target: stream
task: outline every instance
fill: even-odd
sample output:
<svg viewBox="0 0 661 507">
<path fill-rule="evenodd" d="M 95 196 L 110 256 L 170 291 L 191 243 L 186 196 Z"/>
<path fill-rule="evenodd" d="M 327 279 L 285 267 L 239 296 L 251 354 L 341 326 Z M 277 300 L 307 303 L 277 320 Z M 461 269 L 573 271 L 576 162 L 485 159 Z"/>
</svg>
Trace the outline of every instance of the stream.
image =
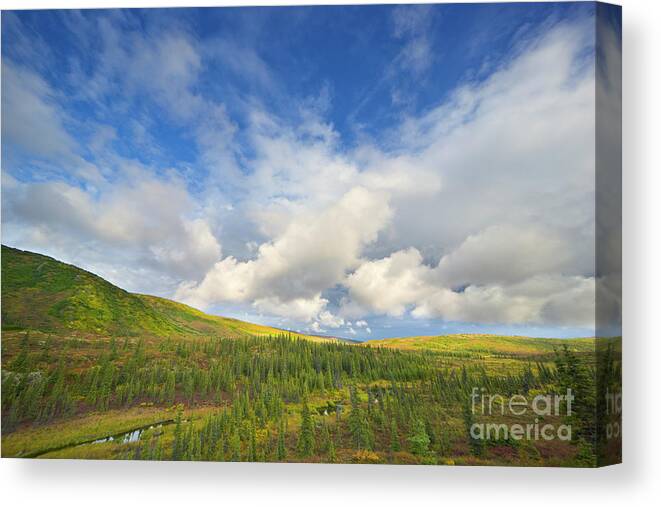
<svg viewBox="0 0 661 507">
<path fill-rule="evenodd" d="M 176 421 L 170 419 L 134 428 L 127 431 L 99 438 L 91 439 L 86 441 L 69 444 L 25 454 L 21 457 L 30 458 L 38 457 L 53 452 L 73 448 L 110 442 L 116 442 L 122 444 L 131 443 L 139 441 L 143 433 L 148 430 L 161 428 L 172 424 Z"/>
</svg>

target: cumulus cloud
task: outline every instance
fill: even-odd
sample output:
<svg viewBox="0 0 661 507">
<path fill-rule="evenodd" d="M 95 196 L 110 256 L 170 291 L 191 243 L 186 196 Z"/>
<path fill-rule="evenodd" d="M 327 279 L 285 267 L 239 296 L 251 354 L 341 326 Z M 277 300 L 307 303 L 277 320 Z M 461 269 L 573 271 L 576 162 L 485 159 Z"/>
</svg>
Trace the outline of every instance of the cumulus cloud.
<svg viewBox="0 0 661 507">
<path fill-rule="evenodd" d="M 188 216 L 194 207 L 182 181 L 156 179 L 143 172 L 130 170 L 130 178 L 98 189 L 89 190 L 60 181 L 37 183 L 21 183 L 14 181 L 10 188 L 3 185 L 3 215 L 6 221 L 4 235 L 40 251 L 46 250 L 63 259 L 75 257 L 77 250 L 72 244 L 87 244 L 97 250 L 116 253 L 123 259 L 132 254 L 135 262 L 146 262 L 176 277 L 193 277 L 202 275 L 221 255 L 221 247 L 204 218 Z M 69 240 L 58 246 L 58 238 L 65 238 Z"/>
<path fill-rule="evenodd" d="M 363 308 L 375 313 L 400 316 L 409 311 L 416 318 L 439 318 L 450 321 L 516 324 L 556 324 L 590 326 L 594 325 L 594 300 L 595 294 L 594 279 L 590 277 L 538 274 L 509 283 L 472 284 L 455 291 L 445 284 L 442 274 L 443 261 L 435 268 L 425 265 L 419 252 L 413 248 L 405 251 L 396 252 L 387 258 L 366 262 L 347 278 L 345 283 L 349 288 L 351 297 Z"/>
<path fill-rule="evenodd" d="M 345 321 L 341 317 L 334 315 L 329 311 L 325 310 L 319 314 L 318 319 L 321 325 L 331 328 L 338 328 L 345 325 Z"/>
<path fill-rule="evenodd" d="M 309 327 L 308 329 L 313 332 L 316 333 L 325 333 L 325 330 L 321 328 L 321 326 L 319 322 L 318 321 L 314 321 Z"/>
<path fill-rule="evenodd" d="M 348 276 L 345 283 L 349 289 L 351 297 L 359 304 L 370 309 L 375 312 L 395 316 L 400 316 L 404 314 L 410 304 L 416 300 L 419 294 L 423 293 L 427 290 L 425 282 L 426 274 L 430 269 L 422 265 L 422 257 L 416 249 L 412 249 L 396 252 L 386 258 L 365 262 L 353 273 Z"/>
<path fill-rule="evenodd" d="M 444 288 L 434 290 L 413 309 L 412 315 L 420 318 L 439 317 L 449 321 L 512 324 L 544 324 L 594 327 L 594 279 L 581 277 L 537 277 L 522 283 L 509 286 L 492 285 L 486 286 L 470 286 L 460 293 Z"/>
<path fill-rule="evenodd" d="M 443 257 L 438 264 L 438 276 L 446 286 L 483 285 L 495 283 L 506 284 L 516 283 L 538 274 L 562 272 L 571 270 L 576 250 L 567 237 L 558 232 L 548 228 L 541 228 L 531 225 L 514 227 L 508 223 L 489 227 L 475 234 L 469 236 L 454 250 Z"/>
<path fill-rule="evenodd" d="M 267 308 L 273 313 L 286 316 L 293 312 L 297 317 L 309 320 L 315 318 L 328 302 L 321 297 L 322 291 L 342 281 L 347 271 L 357 265 L 360 254 L 365 246 L 375 240 L 379 231 L 387 224 L 393 214 L 384 195 L 359 187 L 355 187 L 342 196 L 337 203 L 313 215 L 299 217 L 291 222 L 277 238 L 261 245 L 255 259 L 242 262 L 230 256 L 215 264 L 199 284 L 183 284 L 177 292 L 177 298 L 203 308 L 219 301 L 246 302 L 253 301 L 259 308 Z"/>
<path fill-rule="evenodd" d="M 321 314 L 329 301 L 317 294 L 311 297 L 297 297 L 284 299 L 277 296 L 266 297 L 248 298 L 238 301 L 252 301 L 252 305 L 258 310 L 267 314 L 282 316 L 301 322 L 309 322 Z M 214 302 L 234 301 L 230 299 L 225 299 L 215 298 L 211 300 L 205 299 L 201 299 L 198 292 L 194 290 L 190 292 L 186 291 L 187 287 L 183 285 L 176 294 L 181 294 L 183 287 L 183 300 L 197 306 L 204 307 Z M 314 320 L 313 325 L 320 331 L 321 320 Z"/>
</svg>

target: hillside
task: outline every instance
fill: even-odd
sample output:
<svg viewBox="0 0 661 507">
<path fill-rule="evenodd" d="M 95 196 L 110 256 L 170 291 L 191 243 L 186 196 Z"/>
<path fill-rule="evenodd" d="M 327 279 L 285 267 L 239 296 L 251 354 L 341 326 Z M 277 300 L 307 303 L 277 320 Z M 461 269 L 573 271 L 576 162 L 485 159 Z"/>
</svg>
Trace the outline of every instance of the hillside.
<svg viewBox="0 0 661 507">
<path fill-rule="evenodd" d="M 35 330 L 49 333 L 76 332 L 115 336 L 129 336 L 146 335 L 157 337 L 225 336 L 230 337 L 261 336 L 279 334 L 284 330 L 228 318 L 210 315 L 183 304 L 159 297 L 128 292 L 92 273 L 46 256 L 9 247 L 2 245 L 2 329 L 6 331 L 15 330 Z M 458 334 L 445 336 L 420 336 L 367 341 L 364 345 L 411 350 L 426 350 L 453 356 L 486 354 L 513 357 L 527 357 L 553 354 L 560 341 L 556 339 L 533 339 L 528 337 Z M 590 339 L 561 340 L 576 352 L 587 353 L 594 351 L 594 340 Z M 315 341 L 324 341 L 332 338 L 292 333 L 292 335 Z"/>
<path fill-rule="evenodd" d="M 89 272 L 46 256 L 9 247 L 2 245 L 2 330 L 20 330 L 25 329 L 53 332 L 73 331 L 116 336 L 148 335 L 158 337 L 183 336 L 220 336 L 233 337 L 271 335 L 284 332 L 279 329 L 206 314 L 189 306 L 159 297 L 130 293 Z M 291 333 L 296 336 L 314 340 L 325 340 L 325 338 Z"/>
</svg>

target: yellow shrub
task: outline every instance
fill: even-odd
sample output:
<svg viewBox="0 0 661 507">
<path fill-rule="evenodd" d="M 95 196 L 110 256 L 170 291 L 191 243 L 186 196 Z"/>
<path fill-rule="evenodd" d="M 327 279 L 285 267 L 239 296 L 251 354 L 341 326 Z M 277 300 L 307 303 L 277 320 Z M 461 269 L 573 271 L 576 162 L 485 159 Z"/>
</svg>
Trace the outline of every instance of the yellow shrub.
<svg viewBox="0 0 661 507">
<path fill-rule="evenodd" d="M 352 462 L 355 463 L 371 464 L 375 464 L 380 462 L 380 457 L 375 453 L 371 451 L 365 450 L 359 450 L 354 453 L 351 458 Z"/>
</svg>

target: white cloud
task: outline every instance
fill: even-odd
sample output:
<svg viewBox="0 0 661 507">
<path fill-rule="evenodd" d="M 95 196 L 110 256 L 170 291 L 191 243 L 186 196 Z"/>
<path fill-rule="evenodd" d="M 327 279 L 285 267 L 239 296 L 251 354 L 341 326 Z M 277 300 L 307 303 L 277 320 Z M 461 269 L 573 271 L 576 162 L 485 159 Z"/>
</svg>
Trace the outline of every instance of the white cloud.
<svg viewBox="0 0 661 507">
<path fill-rule="evenodd" d="M 103 252 L 105 258 L 137 263 L 147 267 L 157 268 L 174 277 L 199 277 L 221 257 L 221 247 L 204 218 L 190 216 L 193 202 L 181 181 L 156 179 L 145 172 L 132 167 L 124 181 L 88 190 L 62 182 L 28 183 L 15 183 L 9 192 L 3 185 L 3 215 L 10 219 L 3 218 L 4 235 L 40 251 L 46 250 L 62 259 L 77 258 L 86 265 L 86 254 L 75 245 L 86 245 L 90 251 Z"/>
<path fill-rule="evenodd" d="M 542 274 L 536 274 L 512 283 L 495 283 L 471 285 L 458 292 L 445 285 L 440 267 L 432 268 L 423 264 L 422 258 L 416 249 L 409 250 L 396 252 L 387 258 L 366 262 L 347 278 L 346 284 L 349 288 L 351 298 L 364 308 L 375 313 L 400 316 L 409 311 L 416 318 L 439 318 L 451 321 L 512 324 L 552 324 L 594 326 L 594 279 L 590 277 Z"/>
<path fill-rule="evenodd" d="M 318 316 L 329 302 L 318 294 L 311 297 L 296 297 L 283 300 L 277 296 L 250 298 L 249 301 L 253 299 L 253 306 L 264 313 L 281 316 L 301 322 L 309 322 Z M 193 292 L 193 298 L 190 303 L 202 307 L 208 305 L 209 301 L 205 299 L 196 300 L 195 298 L 200 296 L 198 292 Z M 318 327 L 322 324 L 316 320 L 314 322 Z M 225 300 L 216 299 L 215 302 L 227 301 Z"/>
<path fill-rule="evenodd" d="M 137 96 L 142 100 L 153 100 L 160 104 L 171 117 L 178 120 L 190 118 L 205 109 L 205 103 L 201 96 L 195 92 L 194 87 L 202 67 L 200 51 L 193 39 L 184 32 L 174 29 L 153 31 L 136 28 L 123 13 L 117 12 L 107 16 L 81 17 L 76 21 L 80 27 L 77 32 L 84 36 L 83 26 L 91 29 L 85 36 L 94 38 L 94 43 L 101 46 L 98 65 L 89 73 L 79 69 L 71 75 L 78 91 L 96 99 L 112 93 L 120 83 L 126 100 Z"/>
<path fill-rule="evenodd" d="M 445 288 L 434 290 L 412 311 L 412 315 L 420 318 L 439 317 L 450 321 L 510 324 L 543 324 L 594 327 L 594 279 L 585 277 L 539 276 L 516 285 L 506 286 L 494 285 L 469 287 L 459 294 Z"/>
<path fill-rule="evenodd" d="M 508 224 L 488 227 L 476 234 L 468 236 L 456 249 L 443 257 L 438 266 L 438 275 L 446 286 L 481 285 L 496 283 L 512 284 L 535 275 L 545 273 L 565 272 L 571 270 L 576 252 L 575 246 L 563 235 L 548 228 L 539 228 L 534 225 L 514 226 Z"/>
<path fill-rule="evenodd" d="M 368 308 L 375 312 L 395 316 L 402 316 L 406 311 L 408 306 L 415 302 L 419 295 L 427 290 L 424 271 L 429 273 L 430 269 L 422 265 L 422 258 L 417 250 L 412 248 L 408 250 L 396 252 L 386 258 L 365 262 L 353 273 L 347 277 L 345 284 L 349 289 L 351 297 L 359 304 Z"/>
<path fill-rule="evenodd" d="M 3 57 L 2 68 L 2 129 L 3 143 L 14 143 L 38 156 L 51 156 L 64 157 L 71 161 L 75 147 L 75 142 L 65 129 L 63 124 L 64 120 L 58 108 L 54 105 L 55 97 L 53 92 L 45 81 L 35 73 L 17 66 L 7 59 Z"/>
<path fill-rule="evenodd" d="M 241 262 L 233 257 L 227 257 L 213 267 L 199 284 L 183 284 L 177 292 L 177 298 L 195 305 L 205 307 L 217 301 L 252 302 L 263 308 L 266 304 L 272 313 L 287 316 L 293 303 L 297 316 L 309 320 L 317 317 L 327 302 L 321 298 L 321 292 L 342 281 L 347 271 L 357 265 L 360 253 L 366 245 L 374 241 L 378 233 L 387 223 L 392 214 L 384 195 L 359 187 L 347 191 L 337 203 L 315 214 L 299 216 L 288 225 L 281 234 L 272 241 L 261 244 L 256 259 Z"/>
<path fill-rule="evenodd" d="M 319 313 L 318 319 L 321 325 L 331 328 L 338 328 L 345 325 L 345 321 L 340 317 L 333 314 L 327 310 Z"/>
<path fill-rule="evenodd" d="M 8 58 L 2 58 L 2 131 L 3 147 L 2 154 L 6 167 L 8 160 L 22 152 L 29 153 L 31 161 L 40 160 L 44 163 L 42 167 L 48 171 L 60 172 L 52 163 L 66 166 L 71 173 L 88 182 L 97 183 L 102 178 L 99 170 L 85 160 L 77 153 L 79 148 L 78 144 L 67 130 L 66 125 L 69 119 L 57 102 L 61 99 L 44 79 L 32 71 L 14 63 Z M 6 146 L 12 146 L 12 151 L 7 150 Z"/>
</svg>

